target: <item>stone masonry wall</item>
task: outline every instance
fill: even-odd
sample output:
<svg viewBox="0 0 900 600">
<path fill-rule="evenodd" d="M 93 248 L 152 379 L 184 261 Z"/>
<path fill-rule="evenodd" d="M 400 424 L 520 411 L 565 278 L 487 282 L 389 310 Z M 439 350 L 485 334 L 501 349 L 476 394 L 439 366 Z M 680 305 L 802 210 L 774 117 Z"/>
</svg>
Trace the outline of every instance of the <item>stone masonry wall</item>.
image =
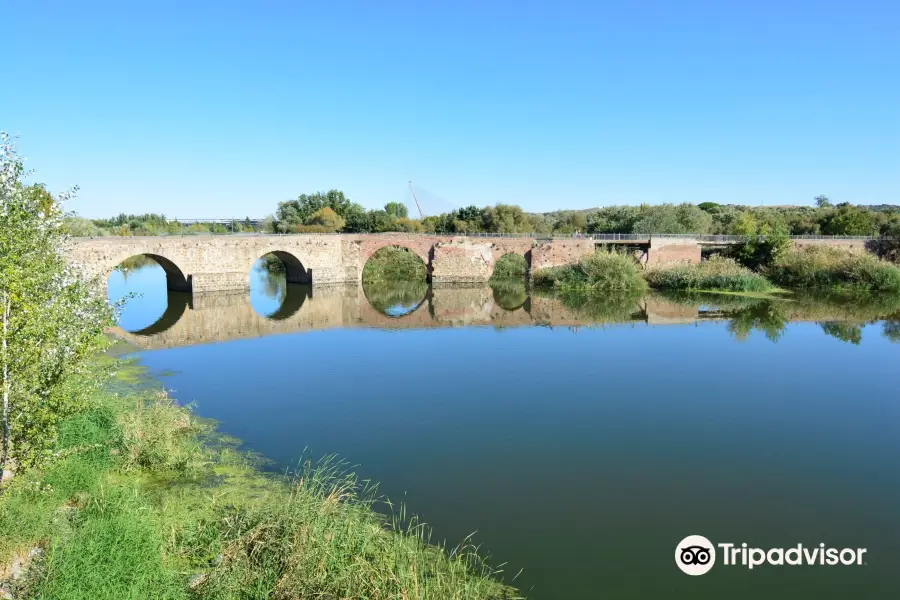
<svg viewBox="0 0 900 600">
<path fill-rule="evenodd" d="M 551 242 L 537 242 L 531 249 L 531 270 L 559 266 L 576 262 L 586 255 L 591 254 L 595 251 L 596 245 L 592 240 L 555 240 Z"/>
<path fill-rule="evenodd" d="M 433 255 L 431 273 L 433 282 L 437 283 L 446 282 L 486 282 L 493 273 L 494 261 L 491 244 L 487 243 L 478 244 L 459 240 L 445 242 L 439 242 L 433 246 Z"/>
<path fill-rule="evenodd" d="M 696 240 L 689 238 L 651 237 L 650 245 L 647 255 L 646 266 L 653 266 L 682 263 L 697 264 L 701 263 L 701 246 Z"/>
</svg>

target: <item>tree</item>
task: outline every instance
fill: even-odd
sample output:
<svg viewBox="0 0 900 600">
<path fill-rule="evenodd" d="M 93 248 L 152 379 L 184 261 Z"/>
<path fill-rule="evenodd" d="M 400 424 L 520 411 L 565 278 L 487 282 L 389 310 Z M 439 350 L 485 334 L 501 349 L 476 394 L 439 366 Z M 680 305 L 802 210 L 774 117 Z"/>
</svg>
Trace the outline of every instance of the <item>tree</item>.
<svg viewBox="0 0 900 600">
<path fill-rule="evenodd" d="M 327 192 L 318 192 L 309 195 L 303 194 L 296 199 L 279 203 L 275 214 L 280 224 L 280 230 L 286 232 L 293 231 L 297 225 L 306 224 L 313 214 L 325 207 L 329 208 L 343 218 L 353 204 L 341 191 L 333 189 Z"/>
<path fill-rule="evenodd" d="M 324 228 L 328 232 L 336 232 L 340 230 L 344 227 L 345 223 L 344 219 L 331 208 L 326 206 L 320 209 L 314 213 L 306 220 L 305 225 L 316 226 Z"/>
<path fill-rule="evenodd" d="M 588 216 L 587 221 L 587 229 L 588 233 L 633 233 L 635 224 L 639 217 L 639 208 L 634 206 L 612 206 L 599 209 L 596 213 Z"/>
<path fill-rule="evenodd" d="M 378 233 L 393 231 L 394 219 L 384 210 L 369 211 L 370 231 Z"/>
<path fill-rule="evenodd" d="M 46 195 L 33 193 L 21 183 L 24 176 L 22 162 L 8 137 L 4 133 L 0 142 L 0 336 L 0 388 L 3 400 L 1 469 L 12 457 L 19 466 L 35 465 L 48 458 L 61 420 L 86 406 L 99 380 L 88 358 L 103 344 L 102 329 L 113 322 L 113 314 L 99 285 L 84 282 L 76 271 L 65 262 L 62 252 L 66 239 L 61 203 L 69 194 L 48 204 Z"/>
<path fill-rule="evenodd" d="M 817 207 L 821 209 L 827 208 L 831 208 L 833 206 L 831 202 L 827 196 L 823 195 L 820 195 L 814 198 Z"/>
<path fill-rule="evenodd" d="M 531 222 L 521 207 L 514 205 L 498 204 L 493 207 L 487 207 L 482 210 L 482 227 L 485 232 L 496 233 L 529 233 L 533 231 L 533 227 Z"/>
<path fill-rule="evenodd" d="M 872 235 L 877 233 L 873 213 L 866 209 L 854 206 L 848 203 L 842 203 L 833 210 L 828 212 L 821 220 L 821 230 L 828 235 L 846 235 L 855 236 Z"/>
<path fill-rule="evenodd" d="M 347 209 L 343 216 L 345 220 L 344 231 L 351 233 L 367 233 L 371 231 L 371 224 L 368 213 L 363 206 L 357 203 L 352 203 Z"/>
<path fill-rule="evenodd" d="M 666 204 L 655 206 L 642 206 L 640 212 L 641 216 L 634 225 L 634 233 L 661 234 L 685 234 L 694 233 L 699 234 L 708 233 L 712 226 L 712 219 L 711 215 L 694 205 L 685 203 L 678 205 Z"/>
<path fill-rule="evenodd" d="M 396 231 L 412 233 L 420 233 L 424 231 L 424 227 L 422 221 L 411 219 L 405 218 L 393 219 L 393 230 Z"/>
<path fill-rule="evenodd" d="M 583 213 L 570 211 L 562 214 L 554 223 L 552 229 L 553 233 L 570 234 L 578 231 L 585 232 L 587 225 L 587 216 Z"/>
<path fill-rule="evenodd" d="M 743 232 L 744 239 L 739 243 L 732 246 L 729 250 L 729 255 L 744 266 L 754 270 L 761 270 L 767 268 L 793 248 L 793 243 L 784 225 L 778 224 L 772 229 L 767 224 L 757 225 L 757 230 Z"/>
<path fill-rule="evenodd" d="M 397 219 L 406 218 L 408 217 L 408 211 L 407 207 L 403 204 L 398 202 L 388 202 L 384 207 L 385 212 L 386 212 L 391 216 Z"/>
</svg>

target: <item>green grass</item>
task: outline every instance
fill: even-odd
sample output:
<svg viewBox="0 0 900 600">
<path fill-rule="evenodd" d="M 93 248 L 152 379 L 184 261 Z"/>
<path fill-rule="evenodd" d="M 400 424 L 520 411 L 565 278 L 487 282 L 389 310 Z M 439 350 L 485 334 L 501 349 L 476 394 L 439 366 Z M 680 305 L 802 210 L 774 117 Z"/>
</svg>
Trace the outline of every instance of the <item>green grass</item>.
<svg viewBox="0 0 900 600">
<path fill-rule="evenodd" d="M 889 292 L 900 292 L 900 267 L 868 253 L 854 254 L 842 249 L 823 246 L 811 246 L 790 251 L 780 258 L 766 271 L 771 280 L 784 287 L 797 288 L 818 288 L 871 290 Z"/>
<path fill-rule="evenodd" d="M 155 390 L 142 389 L 132 382 L 133 370 L 125 369 L 126 382 L 100 393 L 94 409 L 64 421 L 56 449 L 60 458 L 43 470 L 18 473 L 0 500 L 0 566 L 36 547 L 43 550 L 15 591 L 16 597 L 65 600 L 329 598 L 496 599 L 517 597 L 514 590 L 499 583 L 497 576 L 468 541 L 453 550 L 431 543 L 428 528 L 383 501 L 374 488 L 362 483 L 338 461 L 304 462 L 292 479 L 264 475 L 255 468 L 256 461 L 191 413 Z"/>
<path fill-rule="evenodd" d="M 427 267 L 420 257 L 409 249 L 397 246 L 387 246 L 376 251 L 366 262 L 363 269 L 362 279 L 364 283 L 379 283 L 399 281 L 427 281 Z"/>
<path fill-rule="evenodd" d="M 533 273 L 532 280 L 535 287 L 552 288 L 560 290 L 572 290 L 623 293 L 633 293 L 645 291 L 647 287 L 639 266 L 632 255 L 625 252 L 609 252 L 601 250 L 575 263 L 563 266 L 539 269 Z"/>
<path fill-rule="evenodd" d="M 651 287 L 661 290 L 696 290 L 742 292 L 770 292 L 775 288 L 766 278 L 740 265 L 732 259 L 720 256 L 714 256 L 697 264 L 684 264 L 646 269 L 644 275 Z"/>
</svg>

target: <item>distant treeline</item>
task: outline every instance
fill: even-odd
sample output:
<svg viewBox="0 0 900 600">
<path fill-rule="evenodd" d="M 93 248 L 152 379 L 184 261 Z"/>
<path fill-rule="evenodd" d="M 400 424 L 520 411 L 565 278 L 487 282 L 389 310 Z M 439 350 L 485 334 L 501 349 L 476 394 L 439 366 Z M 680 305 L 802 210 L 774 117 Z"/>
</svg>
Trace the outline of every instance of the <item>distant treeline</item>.
<svg viewBox="0 0 900 600">
<path fill-rule="evenodd" d="M 747 235 L 776 232 L 794 235 L 877 235 L 900 236 L 900 206 L 890 205 L 864 206 L 846 203 L 832 204 L 825 195 L 815 198 L 816 206 L 761 206 L 729 205 L 706 202 L 699 204 L 623 205 L 584 210 L 563 210 L 544 214 L 526 213 L 520 206 L 504 204 L 483 207 L 469 206 L 451 212 L 419 219 L 410 218 L 405 204 L 391 201 L 383 209 L 369 210 L 348 198 L 339 190 L 300 195 L 297 199 L 279 203 L 274 214 L 260 222 L 253 222 L 248 218 L 227 223 L 186 225 L 157 214 L 122 215 L 109 219 L 91 220 L 71 217 L 68 224 L 73 235 L 83 236 L 245 232 L 318 233 L 422 232 L 448 234 L 477 233 L 533 233 L 546 234 L 597 233 L 681 233 Z"/>
</svg>

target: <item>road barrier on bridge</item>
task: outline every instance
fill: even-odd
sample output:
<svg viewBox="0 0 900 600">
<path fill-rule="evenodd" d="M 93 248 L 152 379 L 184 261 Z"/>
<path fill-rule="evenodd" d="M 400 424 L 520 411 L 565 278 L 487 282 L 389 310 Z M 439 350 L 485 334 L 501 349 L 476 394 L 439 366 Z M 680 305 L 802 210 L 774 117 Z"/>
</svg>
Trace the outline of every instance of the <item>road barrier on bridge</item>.
<svg viewBox="0 0 900 600">
<path fill-rule="evenodd" d="M 337 236 L 380 235 L 388 237 L 409 235 L 447 237 L 494 238 L 531 238 L 539 240 L 566 239 L 581 239 L 605 242 L 630 242 L 649 243 L 650 238 L 671 238 L 692 239 L 699 243 L 713 244 L 720 243 L 736 243 L 744 240 L 746 236 L 709 234 L 607 233 L 556 234 L 542 233 L 496 233 L 474 232 L 446 233 L 422 232 L 390 232 L 368 233 L 364 232 L 304 233 L 294 232 L 286 233 L 266 231 L 243 231 L 239 229 L 248 222 L 254 227 L 258 227 L 265 219 L 171 219 L 183 226 L 202 225 L 222 225 L 226 231 L 212 232 L 181 230 L 180 232 L 152 234 L 146 237 L 185 236 L 219 236 L 224 235 L 247 236 L 265 235 L 316 236 L 330 235 Z M 791 235 L 791 240 L 875 241 L 893 239 L 885 236 Z"/>
</svg>

